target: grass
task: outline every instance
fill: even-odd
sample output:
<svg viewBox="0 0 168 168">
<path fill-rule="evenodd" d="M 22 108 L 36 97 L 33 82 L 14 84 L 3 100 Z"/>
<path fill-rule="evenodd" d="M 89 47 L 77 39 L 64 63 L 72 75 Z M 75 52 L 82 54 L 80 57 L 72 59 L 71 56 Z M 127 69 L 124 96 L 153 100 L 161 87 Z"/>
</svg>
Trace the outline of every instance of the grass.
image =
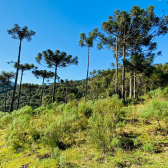
<svg viewBox="0 0 168 168">
<path fill-rule="evenodd" d="M 145 98 L 145 102 L 135 105 L 130 105 L 124 108 L 122 104 L 116 97 L 95 101 L 90 101 L 86 103 L 74 101 L 66 105 L 60 104 L 62 105 L 53 104 L 47 107 L 43 107 L 33 110 L 30 107 L 26 106 L 10 115 L 0 115 L 0 168 L 18 168 L 26 164 L 32 168 L 58 168 L 62 167 L 69 168 L 73 167 L 92 168 L 131 167 L 141 167 L 145 168 L 168 167 L 168 132 L 167 130 L 168 126 L 165 118 L 167 117 L 165 114 L 168 113 L 168 109 L 164 111 L 165 117 L 164 119 L 160 118 L 161 129 L 159 129 L 158 122 L 153 116 L 143 119 L 140 116 L 144 109 L 149 108 L 148 106 L 152 101 L 163 102 L 167 102 L 167 94 L 164 89 L 163 95 L 161 90 L 154 92 L 144 96 Z M 99 133 L 98 128 L 104 131 Z M 99 120 L 95 117 L 98 116 Z"/>
</svg>

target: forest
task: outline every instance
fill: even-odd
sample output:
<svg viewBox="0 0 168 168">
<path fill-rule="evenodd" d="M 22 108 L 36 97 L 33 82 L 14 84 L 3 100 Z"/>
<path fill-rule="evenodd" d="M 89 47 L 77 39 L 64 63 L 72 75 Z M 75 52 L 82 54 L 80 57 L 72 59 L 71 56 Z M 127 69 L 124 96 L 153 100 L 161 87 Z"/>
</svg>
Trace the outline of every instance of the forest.
<svg viewBox="0 0 168 168">
<path fill-rule="evenodd" d="M 78 65 L 78 57 L 66 53 L 57 49 L 53 51 L 49 49 L 36 53 L 35 59 L 37 64 L 20 63 L 22 44 L 23 40 L 31 41 L 36 32 L 30 29 L 26 26 L 22 28 L 17 24 L 6 32 L 14 39 L 19 40 L 18 57 L 16 62 L 13 60 L 8 62 L 9 66 L 12 66 L 16 72 L 12 72 L 1 71 L 0 77 L 0 167 L 84 167 L 167 167 L 168 141 L 168 63 L 160 63 L 154 64 L 154 58 L 162 56 L 162 51 L 157 51 L 157 43 L 155 39 L 160 36 L 165 36 L 168 32 L 168 16 L 163 13 L 162 17 L 157 16 L 154 11 L 155 7 L 151 6 L 145 9 L 138 6 L 133 6 L 130 11 L 115 10 L 112 15 L 108 17 L 107 21 L 102 22 L 101 29 L 94 28 L 89 32 L 79 34 L 79 46 L 87 48 L 88 53 L 86 56 L 87 61 L 86 74 L 86 79 L 80 80 L 62 80 L 57 70 L 72 65 Z M 89 66 L 92 47 L 97 47 L 98 50 L 110 50 L 115 59 L 115 63 L 111 63 L 111 67 L 104 70 L 98 70 L 89 71 Z M 32 77 L 41 80 L 41 85 L 30 83 L 22 83 L 23 75 L 25 71 L 32 71 Z M 38 65 L 42 65 L 52 69 L 48 71 L 44 69 L 38 69 Z M 11 84 L 13 78 L 15 82 Z"/>
</svg>

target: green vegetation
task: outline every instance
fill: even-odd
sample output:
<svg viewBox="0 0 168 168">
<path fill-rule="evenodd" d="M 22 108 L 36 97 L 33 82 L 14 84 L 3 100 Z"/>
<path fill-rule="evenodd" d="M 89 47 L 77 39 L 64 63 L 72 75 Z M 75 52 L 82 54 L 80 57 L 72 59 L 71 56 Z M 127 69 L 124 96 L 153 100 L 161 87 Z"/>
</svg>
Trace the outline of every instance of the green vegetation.
<svg viewBox="0 0 168 168">
<path fill-rule="evenodd" d="M 161 55 L 161 52 L 155 53 L 157 43 L 152 41 L 156 36 L 168 34 L 168 16 L 159 17 L 154 14 L 154 6 L 150 6 L 146 9 L 142 9 L 138 6 L 134 6 L 129 12 L 116 10 L 113 15 L 109 17 L 107 22 L 103 22 L 102 27 L 104 32 L 100 32 L 96 27 L 87 38 L 85 33 L 80 33 L 80 38 L 79 45 L 88 47 L 88 60 L 86 80 L 76 81 L 63 80 L 58 77 L 57 68 L 78 64 L 78 57 L 74 57 L 58 50 L 54 52 L 49 49 L 38 54 L 36 58 L 37 63 L 41 64 L 45 63 L 48 68 L 54 68 L 54 72 L 42 70 L 34 70 L 38 68 L 32 64 L 20 64 L 20 59 L 21 43 L 24 38 L 30 41 L 35 32 L 30 30 L 26 26 L 21 29 L 16 23 L 12 29 L 7 31 L 13 38 L 20 40 L 19 48 L 18 61 L 14 63 L 14 67 L 17 68 L 16 75 L 12 73 L 1 72 L 0 77 L 0 109 L 5 112 L 0 112 L 0 167 L 50 167 L 66 167 L 128 167 L 168 167 L 167 154 L 168 156 L 168 85 L 168 63 L 163 64 L 152 64 L 155 56 Z M 91 72 L 89 78 L 89 59 L 90 49 L 97 41 L 98 49 L 109 49 L 113 51 L 116 59 L 115 69 L 99 70 Z M 29 83 L 22 83 L 22 79 L 23 71 L 33 69 L 34 76 L 43 78 L 42 85 L 38 85 Z M 54 77 L 54 83 L 46 85 L 45 79 Z M 17 87 L 18 70 L 21 70 L 21 76 L 20 85 Z M 15 77 L 15 82 L 14 87 L 9 86 L 10 79 Z M 122 64 L 119 64 L 119 60 L 122 55 Z"/>
<path fill-rule="evenodd" d="M 145 95 L 141 96 L 141 101 L 135 105 L 124 106 L 122 99 L 119 99 L 117 95 L 112 96 L 112 98 L 108 97 L 106 99 L 90 100 L 85 103 L 84 100 L 74 100 L 66 104 L 60 104 L 54 103 L 34 109 L 27 105 L 20 109 L 12 112 L 12 114 L 0 112 L 0 132 L 1 136 L 0 147 L 0 162 L 2 167 L 20 167 L 23 165 L 27 164 L 31 167 L 116 167 L 167 167 L 168 165 L 167 159 L 168 149 L 168 130 L 167 132 L 168 124 L 167 122 L 168 118 L 168 98 L 168 87 L 152 91 Z"/>
<path fill-rule="evenodd" d="M 168 64 L 166 63 L 164 64 L 157 64 L 148 67 L 148 76 L 146 76 L 146 72 L 140 72 L 136 74 L 136 100 L 132 95 L 130 99 L 130 92 L 134 90 L 130 90 L 130 72 L 126 72 L 126 78 L 125 86 L 126 90 L 125 94 L 126 98 L 125 103 L 130 103 L 134 98 L 134 103 L 139 100 L 140 100 L 142 95 L 150 91 L 152 91 L 145 97 L 151 98 L 160 93 L 155 93 L 154 89 L 167 87 L 168 79 L 167 77 L 168 73 Z M 90 72 L 90 76 L 88 80 L 87 100 L 96 100 L 105 98 L 109 96 L 111 97 L 115 92 L 115 69 L 108 69 L 106 70 L 95 70 L 92 72 Z M 62 80 L 57 82 L 55 95 L 56 97 L 56 102 L 58 103 L 69 102 L 74 99 L 80 100 L 81 98 L 85 96 L 85 92 L 86 80 L 76 81 L 69 81 L 67 82 Z M 31 90 L 30 105 L 34 108 L 39 107 L 41 103 L 41 98 L 43 98 L 42 104 L 45 105 L 52 103 L 52 96 L 53 84 L 48 84 L 44 83 L 44 85 L 39 85 Z M 22 90 L 20 97 L 20 107 L 22 107 L 29 103 L 29 97 L 30 93 L 27 88 Z M 0 110 L 4 112 L 5 96 L 5 85 L 0 87 Z M 12 86 L 9 86 L 8 93 L 7 102 L 6 100 L 7 107 L 5 108 L 9 111 L 11 100 L 12 90 Z M 17 100 L 19 93 L 19 85 L 16 90 L 14 109 L 17 109 Z M 122 86 L 121 80 L 118 80 L 119 96 L 121 98 L 121 84 Z M 121 76 L 123 71 L 119 67 L 118 75 Z M 43 87 L 43 96 L 41 96 L 42 92 Z M 132 79 L 132 84 L 134 81 Z M 23 86 L 24 88 L 24 83 Z"/>
</svg>

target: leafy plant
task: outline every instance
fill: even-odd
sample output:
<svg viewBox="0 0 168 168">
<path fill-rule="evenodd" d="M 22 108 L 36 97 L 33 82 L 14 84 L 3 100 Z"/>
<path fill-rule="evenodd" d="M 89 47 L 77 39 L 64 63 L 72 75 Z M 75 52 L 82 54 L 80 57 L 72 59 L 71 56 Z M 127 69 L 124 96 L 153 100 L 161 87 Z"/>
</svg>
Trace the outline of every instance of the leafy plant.
<svg viewBox="0 0 168 168">
<path fill-rule="evenodd" d="M 123 105 L 122 100 L 119 100 L 117 96 L 116 95 L 111 98 L 112 99 L 109 98 L 105 100 L 100 101 L 96 104 L 95 105 L 92 116 L 90 117 L 88 121 L 88 125 L 90 129 L 88 131 L 89 138 L 91 143 L 95 145 L 97 147 L 103 149 L 104 152 L 114 149 L 119 143 L 116 132 L 117 124 L 120 120 L 121 114 L 122 116 L 120 109 L 121 109 Z"/>
<path fill-rule="evenodd" d="M 88 103 L 82 102 L 80 103 L 79 103 L 78 107 L 79 105 L 79 111 L 81 111 L 85 116 L 89 118 L 92 114 L 92 109 Z"/>
<path fill-rule="evenodd" d="M 155 151 L 155 149 L 154 145 L 150 143 L 147 143 L 142 146 L 142 150 L 146 152 L 151 152 Z"/>
<path fill-rule="evenodd" d="M 60 156 L 60 150 L 57 146 L 55 149 L 54 147 L 54 150 L 52 154 L 51 153 L 51 158 L 58 160 Z"/>
<path fill-rule="evenodd" d="M 151 104 L 147 104 L 145 109 L 142 110 L 139 116 L 140 118 L 144 120 L 153 119 L 157 121 L 158 123 L 159 129 L 161 129 L 160 121 L 162 120 L 165 121 L 167 116 L 168 116 L 168 101 L 161 101 L 161 102 L 154 100 L 153 100 L 149 103 Z"/>
</svg>

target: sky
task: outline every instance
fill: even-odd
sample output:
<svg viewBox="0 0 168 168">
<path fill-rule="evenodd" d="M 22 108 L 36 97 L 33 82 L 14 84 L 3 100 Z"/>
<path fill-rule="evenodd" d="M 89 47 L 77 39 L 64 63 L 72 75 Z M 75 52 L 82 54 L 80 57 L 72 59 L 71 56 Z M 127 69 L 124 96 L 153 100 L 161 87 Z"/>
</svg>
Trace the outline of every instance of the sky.
<svg viewBox="0 0 168 168">
<path fill-rule="evenodd" d="M 128 11 L 132 8 L 132 6 L 138 5 L 142 8 L 146 8 L 151 5 L 155 5 L 155 14 L 162 17 L 164 9 L 165 15 L 168 15 L 168 11 L 167 0 L 107 0 L 103 1 L 91 0 L 0 0 L 0 59 L 1 57 L 0 66 L 0 71 L 4 71 L 8 72 L 12 71 L 16 72 L 17 71 L 6 62 L 13 61 L 17 61 L 19 45 L 19 40 L 14 39 L 7 33 L 7 29 L 11 29 L 15 23 L 21 27 L 28 26 L 28 29 L 36 32 L 36 36 L 32 37 L 31 43 L 23 39 L 21 51 L 21 64 L 27 63 L 37 65 L 39 70 L 47 70 L 54 71 L 54 69 L 43 67 L 36 62 L 35 58 L 39 52 L 41 53 L 49 48 L 53 51 L 58 50 L 66 52 L 68 55 L 77 56 L 79 61 L 78 66 L 72 65 L 65 68 L 58 68 L 58 75 L 61 79 L 76 80 L 86 79 L 87 61 L 87 47 L 80 47 L 78 43 L 80 37 L 80 33 L 86 33 L 86 35 L 96 27 L 101 31 L 101 25 L 103 21 L 108 21 L 108 16 L 112 15 L 115 10 L 118 9 Z M 112 51 L 106 50 L 98 50 L 95 45 L 90 51 L 90 65 L 89 70 L 90 72 L 96 69 L 105 70 L 112 67 L 110 65 L 115 62 Z M 168 35 L 156 37 L 157 44 L 158 42 L 157 50 L 162 52 L 162 56 L 155 58 L 154 63 L 164 63 L 168 62 Z M 41 84 L 43 79 L 36 79 L 30 71 L 24 71 L 23 83 L 32 83 Z M 18 83 L 19 83 L 20 75 L 19 73 Z M 49 80 L 52 84 L 53 79 Z"/>
</svg>

